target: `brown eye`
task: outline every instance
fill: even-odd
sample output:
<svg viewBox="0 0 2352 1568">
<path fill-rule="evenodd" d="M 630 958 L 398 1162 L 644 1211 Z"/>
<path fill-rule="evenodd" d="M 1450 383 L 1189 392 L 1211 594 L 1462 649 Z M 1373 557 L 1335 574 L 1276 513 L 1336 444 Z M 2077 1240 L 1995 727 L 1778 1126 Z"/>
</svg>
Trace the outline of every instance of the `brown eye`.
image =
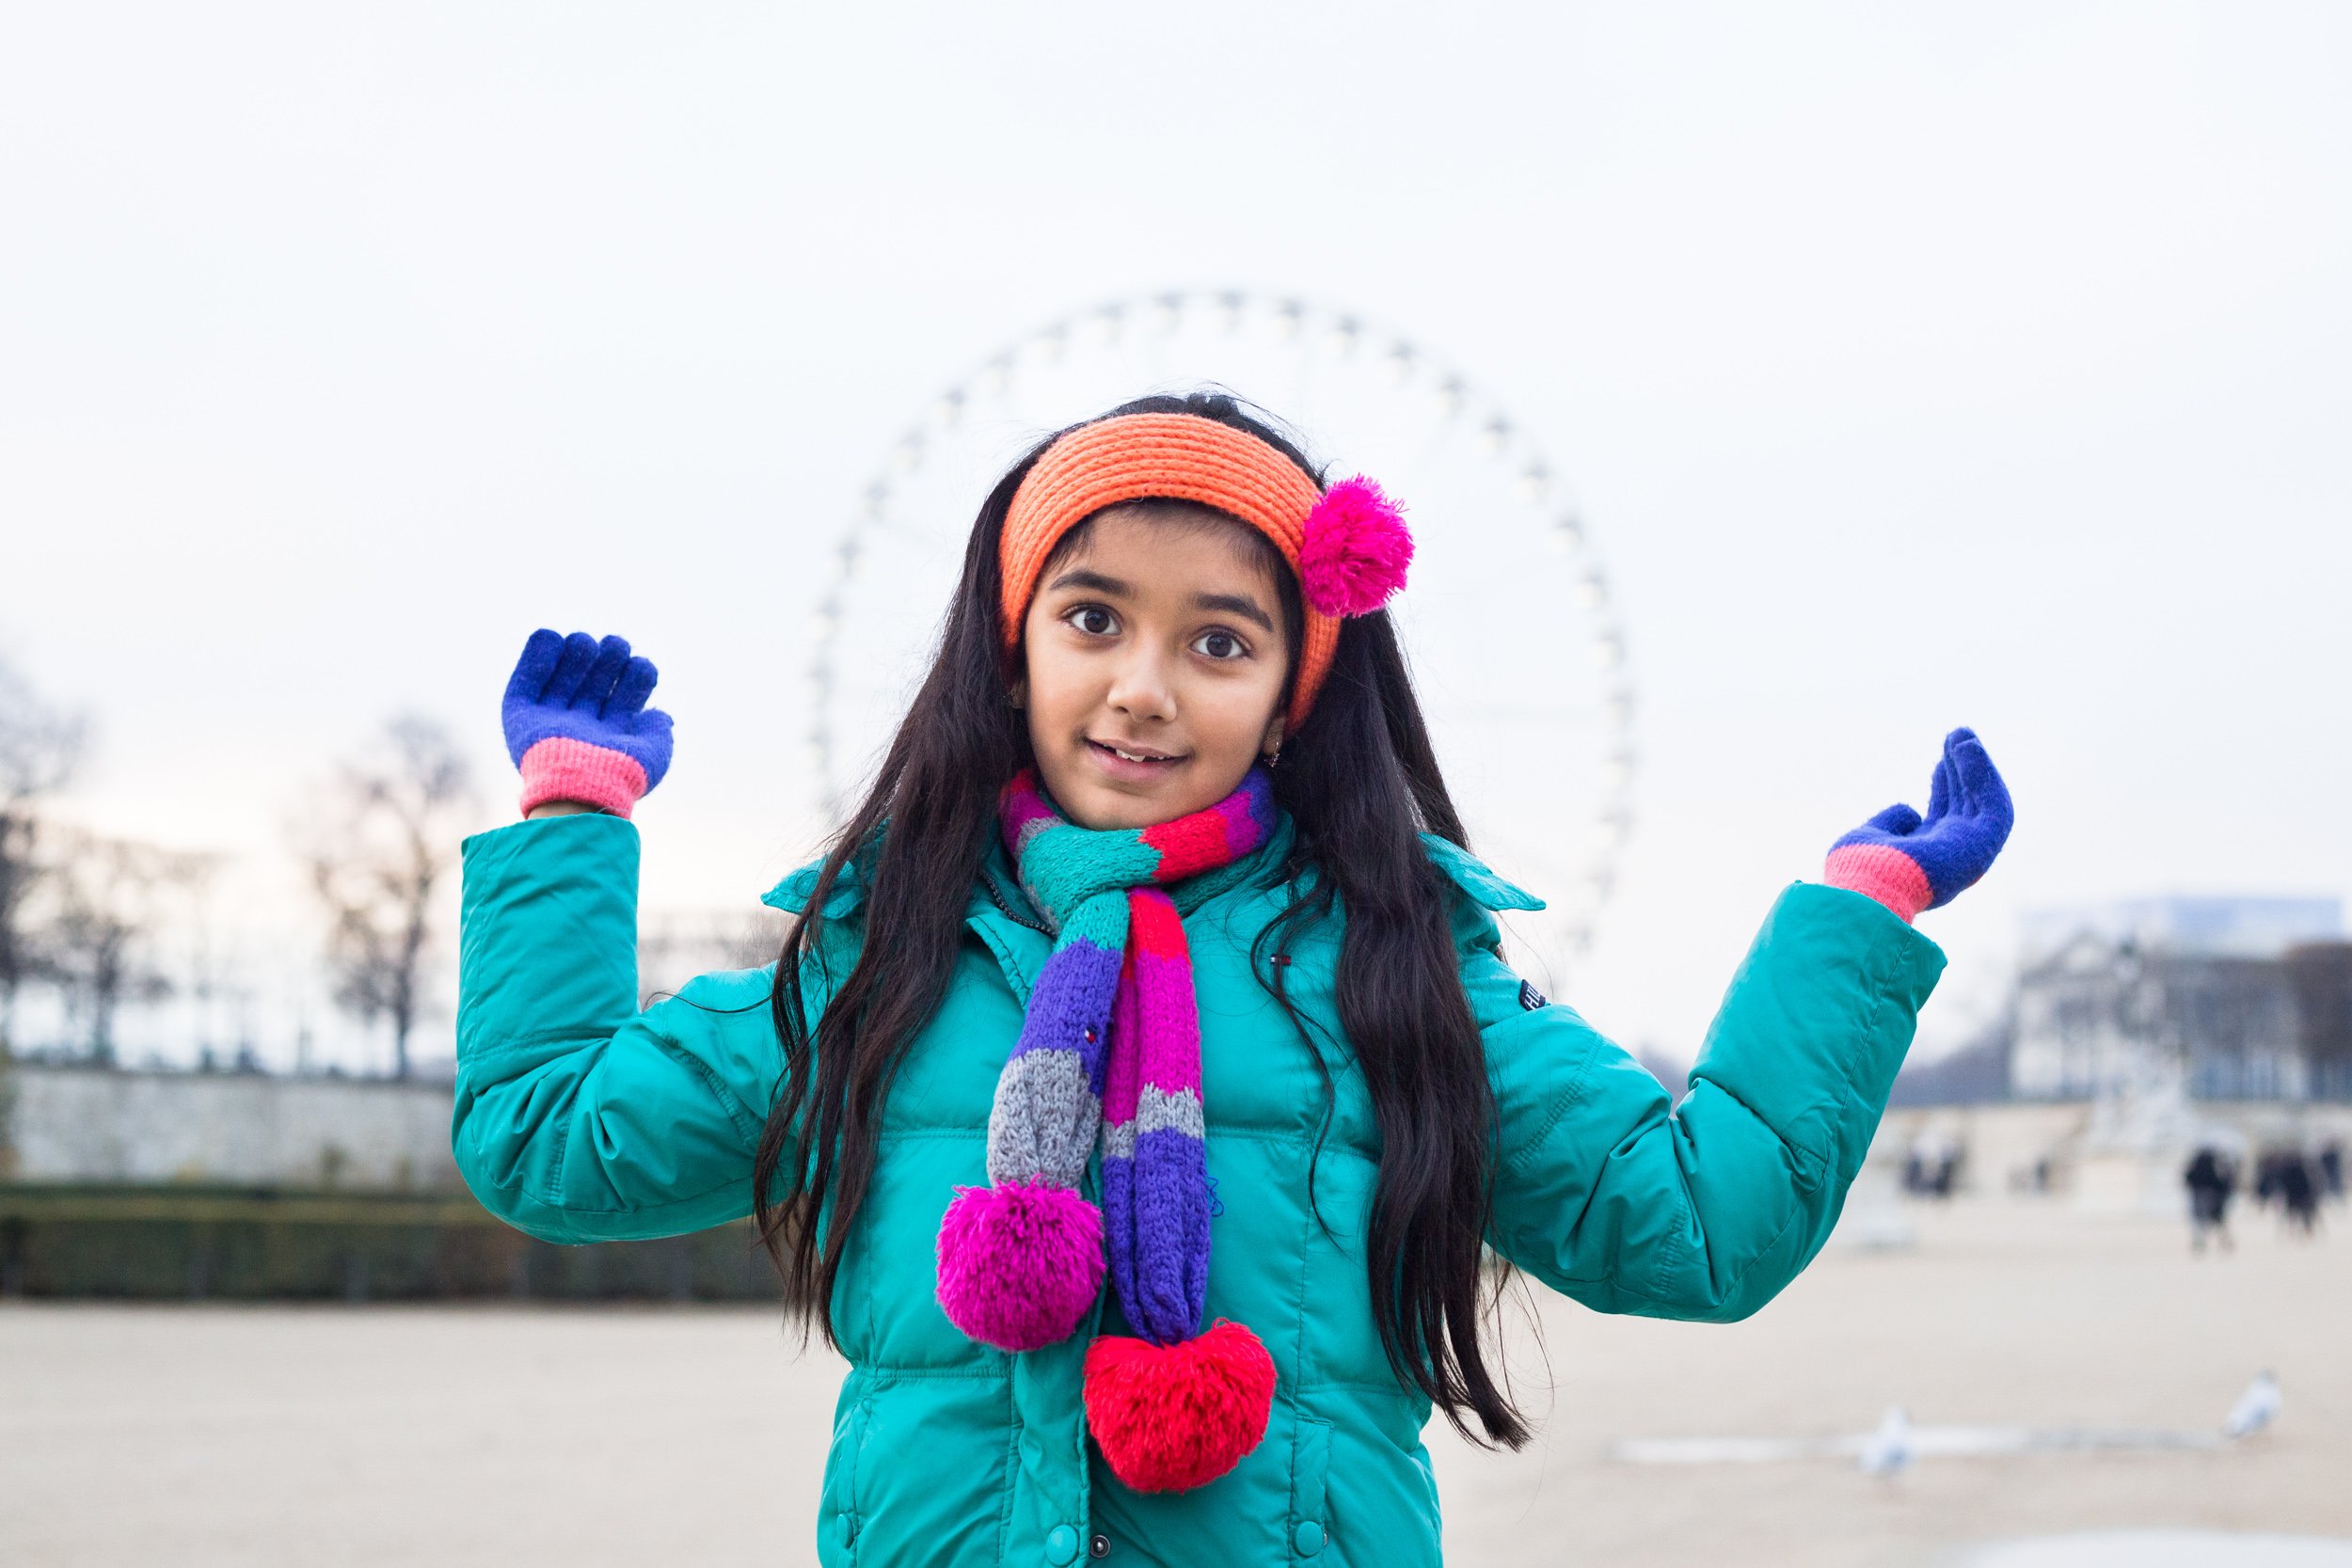
<svg viewBox="0 0 2352 1568">
<path fill-rule="evenodd" d="M 1205 657 L 1216 661 L 1225 661 L 1246 657 L 1248 651 L 1247 644 L 1233 633 L 1218 628 L 1204 633 L 1196 641 L 1194 647 Z"/>
<path fill-rule="evenodd" d="M 1117 618 L 1105 608 L 1101 606 L 1081 606 L 1070 612 L 1066 618 L 1076 629 L 1089 636 L 1108 636 L 1118 629 Z"/>
</svg>

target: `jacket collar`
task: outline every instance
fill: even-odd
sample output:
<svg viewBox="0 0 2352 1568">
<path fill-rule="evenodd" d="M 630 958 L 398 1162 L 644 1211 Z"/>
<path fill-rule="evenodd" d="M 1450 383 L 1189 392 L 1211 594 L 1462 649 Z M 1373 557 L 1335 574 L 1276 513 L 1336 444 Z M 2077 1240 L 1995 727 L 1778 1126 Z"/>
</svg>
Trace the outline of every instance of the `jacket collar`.
<svg viewBox="0 0 2352 1568">
<path fill-rule="evenodd" d="M 1011 856 L 999 838 L 993 836 L 967 903 L 964 919 L 996 958 L 1014 991 L 1025 1002 L 1052 947 L 1056 933 L 1021 888 Z M 1230 895 L 1251 891 L 1287 856 L 1293 836 L 1292 824 L 1284 815 L 1264 845 L 1238 863 L 1248 870 L 1224 890 Z M 762 896 L 763 904 L 797 916 L 807 910 L 821 866 L 821 860 L 796 869 Z M 866 899 L 864 880 L 854 863 L 844 866 L 820 911 L 828 921 L 852 916 Z"/>
<path fill-rule="evenodd" d="M 1011 856 L 999 838 L 993 836 L 967 910 L 967 918 L 977 919 L 989 915 L 1052 936 L 1050 927 L 1021 888 Z M 805 912 L 818 882 L 822 859 L 794 869 L 761 897 L 762 904 L 795 916 Z M 1234 881 L 1235 889 L 1252 884 L 1286 856 L 1294 835 L 1289 817 L 1281 816 L 1266 843 L 1240 863 L 1249 873 Z M 820 911 L 827 920 L 847 916 L 862 906 L 866 895 L 864 879 L 854 861 L 842 868 Z"/>
<path fill-rule="evenodd" d="M 1545 901 L 1502 878 L 1466 849 L 1436 834 L 1423 832 L 1420 836 L 1432 861 L 1474 902 L 1487 911 L 1540 911 L 1546 907 Z"/>
</svg>

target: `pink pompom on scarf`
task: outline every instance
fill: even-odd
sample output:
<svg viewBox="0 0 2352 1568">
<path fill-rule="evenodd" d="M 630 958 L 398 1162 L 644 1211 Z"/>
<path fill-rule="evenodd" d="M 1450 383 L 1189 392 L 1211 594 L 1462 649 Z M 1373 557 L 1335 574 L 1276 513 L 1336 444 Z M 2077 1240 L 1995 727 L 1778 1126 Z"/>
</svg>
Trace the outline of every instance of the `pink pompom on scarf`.
<svg viewBox="0 0 2352 1568">
<path fill-rule="evenodd" d="M 1014 1182 L 1000 1186 L 961 1186 L 945 1217 L 938 1240 L 938 1298 L 950 1320 L 977 1340 L 1013 1351 L 1034 1350 L 1070 1336 L 1100 1293 L 1104 1268 L 1102 1216 L 1096 1207 L 1073 1191 L 1045 1184 Z"/>
</svg>

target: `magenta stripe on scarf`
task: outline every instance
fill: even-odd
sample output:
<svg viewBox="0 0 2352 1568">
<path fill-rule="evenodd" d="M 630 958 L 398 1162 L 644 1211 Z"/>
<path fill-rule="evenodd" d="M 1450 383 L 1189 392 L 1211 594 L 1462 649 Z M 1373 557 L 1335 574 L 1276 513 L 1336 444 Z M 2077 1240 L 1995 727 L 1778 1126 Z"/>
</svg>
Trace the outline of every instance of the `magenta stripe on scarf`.
<svg viewBox="0 0 2352 1568">
<path fill-rule="evenodd" d="M 1054 821 L 1055 815 L 1049 804 L 1036 792 L 1016 788 L 1008 791 L 1001 809 L 1002 823 L 1008 846 L 1017 851 L 1025 845 L 1026 832 L 1034 823 Z"/>
<path fill-rule="evenodd" d="M 1251 808 L 1251 792 L 1244 788 L 1230 795 L 1215 808 L 1223 823 L 1229 853 L 1236 859 L 1255 848 L 1263 832 Z"/>
<path fill-rule="evenodd" d="M 1184 958 L 1147 953 L 1132 956 L 1143 1022 L 1140 1055 L 1142 1083 L 1168 1091 L 1200 1091 L 1199 1026 L 1190 967 Z"/>
<path fill-rule="evenodd" d="M 1135 952 L 1132 943 L 1125 955 L 1112 1009 L 1109 1037 L 1114 1045 L 1107 1059 L 1103 1101 L 1103 1120 L 1115 1126 L 1132 1122 L 1137 1115 L 1142 1076 L 1140 1053 L 1125 1045 L 1142 1037 L 1145 1025 L 1137 1008 L 1137 990 L 1134 981 Z"/>
</svg>

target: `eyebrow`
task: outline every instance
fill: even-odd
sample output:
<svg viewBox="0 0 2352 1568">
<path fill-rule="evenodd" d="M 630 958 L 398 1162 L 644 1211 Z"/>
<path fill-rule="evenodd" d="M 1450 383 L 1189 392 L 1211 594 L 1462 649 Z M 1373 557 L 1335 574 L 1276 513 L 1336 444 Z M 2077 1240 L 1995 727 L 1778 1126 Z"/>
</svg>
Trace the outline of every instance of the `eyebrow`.
<svg viewBox="0 0 2352 1568">
<path fill-rule="evenodd" d="M 1273 621 L 1252 597 L 1236 594 L 1203 594 L 1193 596 L 1196 607 L 1202 610 L 1222 610 L 1242 616 L 1253 622 L 1270 635 L 1275 631 Z"/>
<path fill-rule="evenodd" d="M 1079 588 L 1120 597 L 1133 597 L 1134 588 L 1124 581 L 1085 568 L 1074 568 L 1058 575 L 1049 585 L 1049 591 L 1057 591 L 1066 588 Z"/>
</svg>

